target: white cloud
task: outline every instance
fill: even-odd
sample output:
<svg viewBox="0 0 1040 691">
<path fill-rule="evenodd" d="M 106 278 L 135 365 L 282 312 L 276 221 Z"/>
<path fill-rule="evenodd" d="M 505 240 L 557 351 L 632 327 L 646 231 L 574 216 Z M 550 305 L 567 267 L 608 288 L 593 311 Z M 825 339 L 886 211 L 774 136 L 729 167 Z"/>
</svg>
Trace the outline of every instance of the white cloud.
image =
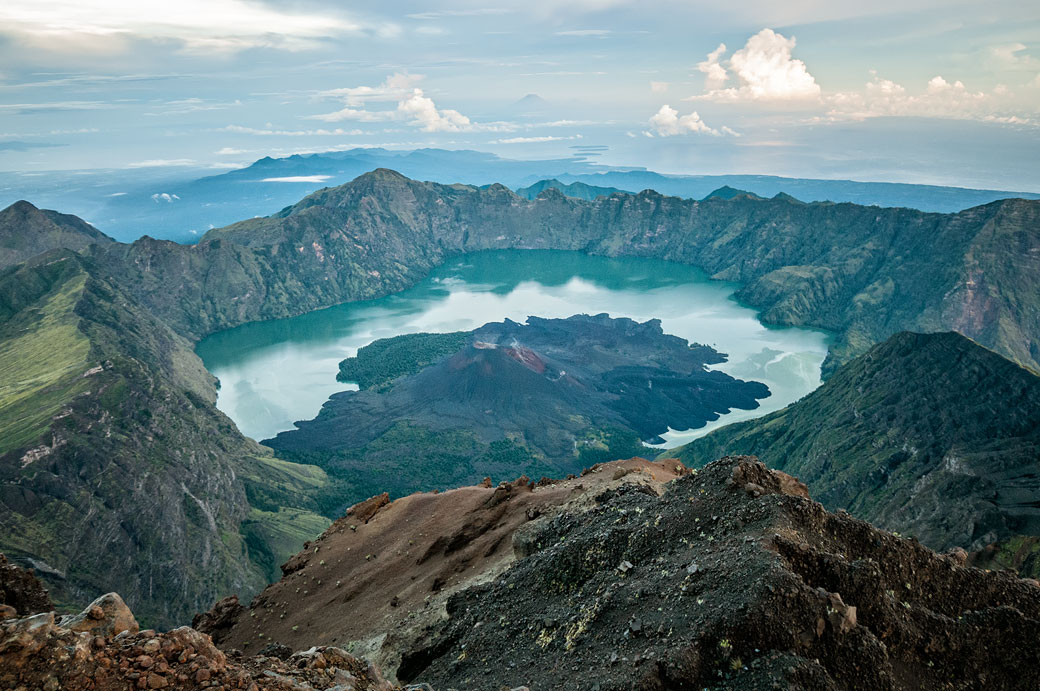
<svg viewBox="0 0 1040 691">
<path fill-rule="evenodd" d="M 545 136 L 517 137 L 494 140 L 489 143 L 496 144 L 512 144 L 539 143 L 557 141 L 581 139 L 583 135 L 574 135 L 572 136 Z"/>
<path fill-rule="evenodd" d="M 990 47 L 990 54 L 1002 67 L 1016 69 L 1035 69 L 1040 62 L 1028 54 L 1024 52 L 1028 47 L 1022 43 L 1013 43 L 997 46 Z"/>
<path fill-rule="evenodd" d="M 163 202 L 168 203 L 172 203 L 176 200 L 180 200 L 179 196 L 175 194 L 163 193 L 157 193 L 150 196 L 152 200 L 157 203 Z"/>
<path fill-rule="evenodd" d="M 410 93 L 424 77 L 422 75 L 397 72 L 387 77 L 380 85 L 375 87 L 367 86 L 350 87 L 323 91 L 319 95 L 323 97 L 342 99 L 347 106 L 358 106 L 370 101 L 383 102 L 399 100 L 407 97 Z"/>
<path fill-rule="evenodd" d="M 717 90 L 722 88 L 728 80 L 729 76 L 727 71 L 720 63 L 721 56 L 725 53 L 727 49 L 725 43 L 720 43 L 716 49 L 707 55 L 705 60 L 697 64 L 698 70 L 705 74 L 705 89 L 709 91 Z"/>
<path fill-rule="evenodd" d="M 705 124 L 696 111 L 680 117 L 678 111 L 668 105 L 663 105 L 656 114 L 651 117 L 649 121 L 651 127 L 659 136 L 672 136 L 693 133 L 703 133 L 718 136 L 719 132 Z"/>
<path fill-rule="evenodd" d="M 279 10 L 267 5 L 243 0 L 182 0 L 160 4 L 135 0 L 50 0 L 44 4 L 36 0 L 6 0 L 0 7 L 0 23 L 3 33 L 14 36 L 40 50 L 63 52 L 119 52 L 127 50 L 131 40 L 176 41 L 185 49 L 224 52 L 263 47 L 297 50 L 313 46 L 317 40 L 346 33 L 355 33 L 369 30 L 379 32 L 383 27 L 368 27 L 340 15 L 299 13 Z"/>
<path fill-rule="evenodd" d="M 330 179 L 333 176 L 327 175 L 311 175 L 309 176 L 297 176 L 275 177 L 265 178 L 260 181 L 262 182 L 289 183 L 322 183 Z"/>
<path fill-rule="evenodd" d="M 427 132 L 458 131 L 471 128 L 471 120 L 456 110 L 446 109 L 438 109 L 432 100 L 424 95 L 421 89 L 416 88 L 410 97 L 398 103 L 397 112 Z"/>
<path fill-rule="evenodd" d="M 578 30 L 569 30 L 556 32 L 556 36 L 579 37 L 586 37 L 603 38 L 613 33 L 611 30 L 603 29 L 582 29 Z"/>
<path fill-rule="evenodd" d="M 250 153 L 248 150 L 232 148 L 233 147 L 224 147 L 214 153 L 217 155 L 239 155 L 243 154 Z"/>
<path fill-rule="evenodd" d="M 190 159 L 152 159 L 128 164 L 124 167 L 133 169 L 138 168 L 163 167 L 182 167 L 200 165 L 197 161 Z"/>
<path fill-rule="evenodd" d="M 669 87 L 669 83 L 664 81 L 651 81 L 650 86 L 651 92 L 656 93 L 666 93 Z"/>
<path fill-rule="evenodd" d="M 407 17 L 411 19 L 422 20 L 441 19 L 451 17 L 468 17 L 498 15 L 513 13 L 513 9 L 493 8 L 475 8 L 467 10 L 445 10 L 408 14 Z"/>
<path fill-rule="evenodd" d="M 256 128 L 234 125 L 230 125 L 222 129 L 224 131 L 262 136 L 357 136 L 365 133 L 361 130 L 344 130 L 339 128 L 330 130 L 326 129 L 300 130 L 278 130 L 271 128 Z"/>
<path fill-rule="evenodd" d="M 803 61 L 793 58 L 792 52 L 796 44 L 796 39 L 786 37 L 767 28 L 749 38 L 744 47 L 734 53 L 728 61 L 728 67 L 739 82 L 739 86 L 722 88 L 730 76 L 719 60 L 726 49 L 723 43 L 705 59 L 697 68 L 706 74 L 706 93 L 698 98 L 720 101 L 801 101 L 818 99 L 822 91 Z"/>
<path fill-rule="evenodd" d="M 950 82 L 940 75 L 935 76 L 926 83 L 921 91 L 912 93 L 904 86 L 893 81 L 874 75 L 871 81 L 866 84 L 863 92 L 841 92 L 826 96 L 824 100 L 830 107 L 827 115 L 830 120 L 860 120 L 872 117 L 889 116 L 903 116 L 985 120 L 1021 124 L 1025 121 L 1010 119 L 1011 115 L 994 112 L 1012 105 L 1010 92 L 1004 89 L 989 94 L 970 90 L 959 80 Z"/>
<path fill-rule="evenodd" d="M 305 118 L 327 122 L 353 121 L 358 122 L 377 122 L 390 120 L 394 118 L 394 111 L 368 111 L 368 110 L 346 107 L 341 110 L 329 113 L 308 116 Z"/>
<path fill-rule="evenodd" d="M 394 73 L 377 87 L 363 86 L 344 88 L 322 92 L 321 96 L 344 99 L 346 107 L 338 111 L 310 116 L 306 118 L 332 122 L 346 120 L 366 122 L 402 121 L 418 127 L 427 132 L 493 131 L 511 131 L 517 127 L 509 123 L 475 123 L 457 110 L 440 108 L 416 84 L 424 77 L 405 73 Z M 397 101 L 395 109 L 372 110 L 356 107 L 369 104 L 390 103 Z"/>
</svg>

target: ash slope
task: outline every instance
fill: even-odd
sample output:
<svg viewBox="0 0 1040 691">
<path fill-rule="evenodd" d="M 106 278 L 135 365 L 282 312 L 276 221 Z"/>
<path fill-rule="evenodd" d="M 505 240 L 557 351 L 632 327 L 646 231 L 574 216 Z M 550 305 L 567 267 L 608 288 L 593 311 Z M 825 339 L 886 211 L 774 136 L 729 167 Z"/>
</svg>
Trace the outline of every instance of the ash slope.
<svg viewBox="0 0 1040 691">
<path fill-rule="evenodd" d="M 752 409 L 770 392 L 764 384 L 739 380 L 706 367 L 726 359 L 711 348 L 663 333 L 659 319 L 642 323 L 600 315 L 553 319 L 529 318 L 526 325 L 510 321 L 488 324 L 467 334 L 419 334 L 378 342 L 340 369 L 358 374 L 363 383 L 382 382 L 382 388 L 334 394 L 316 418 L 265 443 L 290 459 L 319 463 L 333 475 L 352 477 L 346 503 L 386 489 L 393 494 L 472 483 L 487 474 L 522 473 L 561 474 L 579 472 L 597 452 L 606 460 L 645 452 L 638 443 L 673 428 L 697 428 L 733 408 Z M 448 464 L 437 458 L 437 451 L 466 451 L 471 446 L 481 451 L 477 459 Z M 403 362 L 401 372 L 386 371 L 400 356 L 430 351 L 435 359 L 424 366 L 420 360 Z M 382 486 L 363 476 L 374 466 L 387 472 Z M 510 448 L 509 464 L 499 463 L 490 449 Z M 452 449 L 449 439 L 466 438 L 463 448 Z M 444 352 L 438 348 L 445 340 L 450 345 Z"/>
<path fill-rule="evenodd" d="M 662 497 L 640 491 L 618 492 L 601 497 L 600 505 L 585 514 L 562 514 L 545 523 L 535 541 L 543 546 L 493 582 L 464 590 L 448 599 L 446 623 L 432 626 L 425 642 L 405 655 L 397 677 L 428 682 L 435 688 L 495 689 L 525 685 L 532 689 L 571 689 L 786 688 L 944 689 L 981 687 L 1031 689 L 1040 684 L 1040 656 L 1034 642 L 1040 631 L 1040 586 L 1009 573 L 968 569 L 912 541 L 889 535 L 846 515 L 832 515 L 807 497 L 804 485 L 747 457 L 723 459 L 671 484 Z"/>
<path fill-rule="evenodd" d="M 840 369 L 820 389 L 784 409 L 755 420 L 727 426 L 672 452 L 694 468 L 727 453 L 755 454 L 772 467 L 799 475 L 828 509 L 844 509 L 883 528 L 911 534 L 937 550 L 957 546 L 971 550 L 1018 535 L 1040 535 L 1040 376 L 955 333 L 924 334 L 900 333 Z"/>
<path fill-rule="evenodd" d="M 1040 681 L 1040 584 L 1008 573 L 965 568 L 962 555 L 940 556 L 916 542 L 878 530 L 844 513 L 832 514 L 810 499 L 802 483 L 751 458 L 723 458 L 692 474 L 676 461 L 607 463 L 571 480 L 533 485 L 527 480 L 409 496 L 390 503 L 385 495 L 359 504 L 283 567 L 284 577 L 245 608 L 227 600 L 197 622 L 222 645 L 253 652 L 275 642 L 293 649 L 335 644 L 373 657 L 387 675 L 405 683 L 427 682 L 435 689 L 600 689 L 955 689 L 980 688 L 1035 689 Z"/>
</svg>

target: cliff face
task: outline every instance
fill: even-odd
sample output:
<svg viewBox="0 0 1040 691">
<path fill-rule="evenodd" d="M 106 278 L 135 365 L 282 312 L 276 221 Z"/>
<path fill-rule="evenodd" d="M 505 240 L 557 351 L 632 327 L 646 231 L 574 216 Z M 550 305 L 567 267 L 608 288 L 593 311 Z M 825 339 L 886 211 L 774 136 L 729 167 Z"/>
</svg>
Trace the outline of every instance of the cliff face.
<svg viewBox="0 0 1040 691">
<path fill-rule="evenodd" d="M 267 580 L 275 563 L 328 523 L 310 512 L 304 491 L 325 481 L 320 469 L 277 462 L 266 449 L 240 435 L 231 422 L 214 407 L 214 382 L 186 341 L 152 316 L 87 260 L 69 251 L 54 251 L 0 274 L 0 430 L 0 549 L 19 562 L 33 564 L 61 606 L 117 587 L 147 621 L 165 624 L 182 621 L 220 595 L 233 591 L 257 591 Z M 298 508 L 278 516 L 281 506 Z"/>
<path fill-rule="evenodd" d="M 755 453 L 771 466 L 800 476 L 828 509 L 842 508 L 881 527 L 914 535 L 937 550 L 957 546 L 973 550 L 1018 534 L 1040 534 L 1040 481 L 1036 478 L 1040 456 L 1040 377 L 955 333 L 921 334 L 901 333 L 844 366 L 818 390 L 785 409 L 755 420 L 729 425 L 672 452 L 692 466 L 700 466 L 725 453 Z"/>
<path fill-rule="evenodd" d="M 929 214 L 911 210 L 824 203 L 803 204 L 789 199 L 713 198 L 697 202 L 645 191 L 637 195 L 615 194 L 590 201 L 567 197 L 553 188 L 528 201 L 497 184 L 486 189 L 415 182 L 391 171 L 377 170 L 340 187 L 322 190 L 269 218 L 250 220 L 209 232 L 198 246 L 188 247 L 148 239 L 98 250 L 99 260 L 125 279 L 136 296 L 185 335 L 195 337 L 250 320 L 289 316 L 340 302 L 384 295 L 412 284 L 451 254 L 487 249 L 532 248 L 575 250 L 598 254 L 647 256 L 697 265 L 717 278 L 743 283 L 737 297 L 761 309 L 766 322 L 823 327 L 836 333 L 826 372 L 900 330 L 959 330 L 1021 363 L 1037 368 L 1040 296 L 1034 277 L 1040 260 L 1040 202 L 1008 199 L 954 214 Z"/>
</svg>

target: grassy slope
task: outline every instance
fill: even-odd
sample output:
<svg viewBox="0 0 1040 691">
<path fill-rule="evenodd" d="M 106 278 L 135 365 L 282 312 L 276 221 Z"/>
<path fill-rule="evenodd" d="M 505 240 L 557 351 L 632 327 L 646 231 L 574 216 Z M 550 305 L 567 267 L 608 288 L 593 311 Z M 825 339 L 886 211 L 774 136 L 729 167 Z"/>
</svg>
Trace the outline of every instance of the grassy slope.
<svg viewBox="0 0 1040 691">
<path fill-rule="evenodd" d="M 89 385 L 82 375 L 88 368 L 89 343 L 78 327 L 79 320 L 72 311 L 84 288 L 86 277 L 80 274 L 58 282 L 42 297 L 38 308 L 19 312 L 20 318 L 0 324 L 0 428 L 4 432 L 0 439 L 0 454 L 20 448 L 38 440 L 49 427 L 50 419 L 59 412 L 64 402 L 88 389 Z"/>
<path fill-rule="evenodd" d="M 0 367 L 5 374 L 0 419 L 0 550 L 23 560 L 35 559 L 59 603 L 84 601 L 106 590 L 118 589 L 147 623 L 167 625 L 183 622 L 217 598 L 236 591 L 248 596 L 277 574 L 277 565 L 327 526 L 312 498 L 327 482 L 321 469 L 291 465 L 274 458 L 269 450 L 241 436 L 230 421 L 213 407 L 213 381 L 187 344 L 97 273 L 91 263 L 70 252 L 54 252 L 0 274 Z"/>
</svg>

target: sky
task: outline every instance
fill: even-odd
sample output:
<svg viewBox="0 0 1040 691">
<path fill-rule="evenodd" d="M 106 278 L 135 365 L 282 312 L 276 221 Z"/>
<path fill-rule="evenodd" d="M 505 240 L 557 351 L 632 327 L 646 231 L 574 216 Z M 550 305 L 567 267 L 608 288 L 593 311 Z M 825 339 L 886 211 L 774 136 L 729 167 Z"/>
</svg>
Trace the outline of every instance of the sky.
<svg viewBox="0 0 1040 691">
<path fill-rule="evenodd" d="M 929 183 L 1040 192 L 1040 2 L 1024 1 L 877 0 L 873 3 L 814 0 L 720 2 L 640 0 L 542 0 L 483 2 L 184 0 L 5 0 L 0 6 L 0 171 L 30 174 L 51 170 L 108 169 L 140 170 L 231 169 L 263 157 L 377 146 L 400 149 L 431 147 L 478 149 L 511 158 L 588 157 L 614 166 L 639 166 L 666 173 L 744 173 Z"/>
</svg>

